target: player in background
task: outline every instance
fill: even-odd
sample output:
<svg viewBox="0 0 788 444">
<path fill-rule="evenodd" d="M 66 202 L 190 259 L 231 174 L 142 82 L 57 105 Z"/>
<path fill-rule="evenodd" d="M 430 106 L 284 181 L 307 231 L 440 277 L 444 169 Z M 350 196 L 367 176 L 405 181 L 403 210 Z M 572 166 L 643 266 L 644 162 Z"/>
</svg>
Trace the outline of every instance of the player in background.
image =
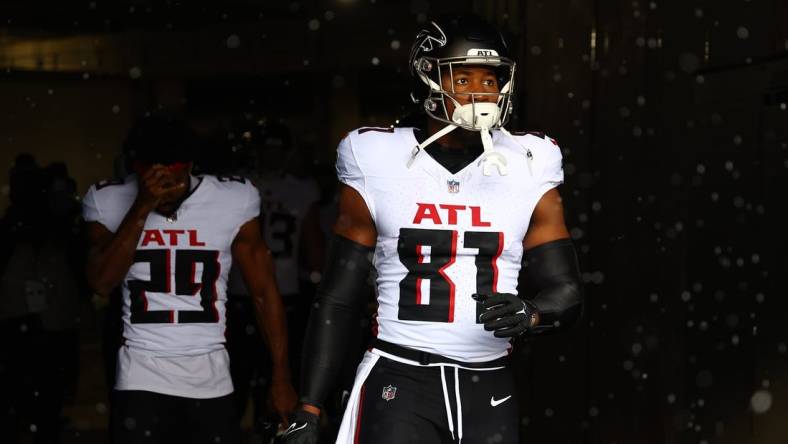
<svg viewBox="0 0 788 444">
<path fill-rule="evenodd" d="M 277 289 L 270 252 L 260 235 L 259 220 L 260 206 L 257 191 L 248 181 L 234 177 L 191 175 L 193 148 L 191 131 L 176 119 L 155 116 L 142 118 L 130 132 L 127 144 L 133 174 L 122 180 L 102 182 L 91 187 L 82 201 L 90 245 L 87 270 L 88 281 L 97 294 L 106 295 L 120 285 L 123 297 L 123 341 L 118 356 L 111 431 L 114 443 L 217 442 L 231 443 L 239 441 L 239 427 L 231 395 L 233 391 L 225 342 L 225 308 L 227 277 L 233 259 L 237 263 L 250 290 L 256 316 L 273 357 L 272 402 L 282 418 L 295 406 L 296 396 L 290 380 L 287 351 L 286 323 L 282 303 Z"/>
<path fill-rule="evenodd" d="M 421 105 L 429 118 L 426 128 L 363 128 L 350 132 L 338 146 L 337 173 L 342 184 L 331 252 L 310 321 L 304 351 L 302 404 L 285 435 L 288 443 L 315 443 L 318 439 L 318 416 L 343 360 L 344 343 L 363 301 L 361 287 L 373 263 L 377 272 L 378 334 L 357 370 L 356 379 L 336 442 L 341 443 L 519 443 L 518 402 L 508 357 L 513 339 L 525 334 L 542 334 L 567 329 L 581 316 L 583 295 L 577 258 L 564 222 L 562 203 L 556 187 L 563 182 L 562 154 L 554 140 L 540 133 L 513 135 L 503 128 L 511 111 L 515 64 L 499 31 L 474 16 L 461 16 L 434 20 L 418 34 L 408 62 L 414 82 L 412 99 Z M 516 286 L 521 271 L 532 292 L 527 294 Z"/>
<path fill-rule="evenodd" d="M 237 165 L 234 172 L 250 181 L 259 191 L 262 211 L 260 217 L 263 238 L 271 250 L 276 272 L 277 281 L 287 315 L 289 355 L 293 357 L 290 369 L 297 379 L 301 346 L 313 294 L 304 294 L 309 290 L 302 282 L 309 278 L 309 271 L 321 270 L 320 265 L 303 266 L 321 260 L 322 249 L 303 222 L 308 209 L 319 197 L 318 185 L 298 167 L 299 157 L 290 131 L 284 124 L 266 119 L 255 119 L 249 114 L 230 132 Z M 263 395 L 270 383 L 271 375 L 270 358 L 262 346 L 262 338 L 249 309 L 251 302 L 249 291 L 243 279 L 240 267 L 234 266 L 230 272 L 228 288 L 228 345 L 238 415 L 243 416 L 251 392 L 252 396 L 254 427 L 266 443 L 276 432 L 275 426 L 280 421 L 269 413 Z"/>
</svg>

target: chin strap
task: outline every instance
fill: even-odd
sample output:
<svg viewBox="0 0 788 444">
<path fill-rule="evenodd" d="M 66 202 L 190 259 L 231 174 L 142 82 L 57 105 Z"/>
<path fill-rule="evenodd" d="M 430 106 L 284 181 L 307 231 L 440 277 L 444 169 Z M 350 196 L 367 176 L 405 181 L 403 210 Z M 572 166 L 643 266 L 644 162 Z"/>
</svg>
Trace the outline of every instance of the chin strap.
<svg viewBox="0 0 788 444">
<path fill-rule="evenodd" d="M 418 155 L 425 148 L 436 140 L 445 135 L 456 129 L 458 126 L 450 124 L 445 127 L 431 136 L 423 142 L 415 146 L 411 152 L 411 156 L 406 164 L 407 168 L 410 168 Z"/>
<path fill-rule="evenodd" d="M 497 168 L 499 175 L 504 176 L 508 174 L 507 161 L 504 155 L 495 151 L 492 137 L 488 128 L 483 127 L 480 132 L 484 152 L 477 165 L 481 165 L 483 162 L 483 174 L 486 176 L 491 176 L 493 167 Z"/>
<path fill-rule="evenodd" d="M 492 167 L 497 168 L 499 176 L 504 176 L 508 175 L 507 160 L 504 155 L 495 151 L 491 133 L 489 128 L 484 127 L 479 131 L 484 151 L 477 164 L 479 166 L 483 166 L 483 173 L 486 177 L 492 175 Z M 411 167 L 420 153 L 429 145 L 438 139 L 458 128 L 456 125 L 450 124 L 445 127 L 414 147 L 406 164 L 407 168 Z M 499 127 L 501 132 L 523 148 L 526 152 L 527 165 L 530 175 L 533 176 L 532 165 L 533 156 L 531 150 L 520 143 L 509 131 L 502 127 Z"/>
</svg>

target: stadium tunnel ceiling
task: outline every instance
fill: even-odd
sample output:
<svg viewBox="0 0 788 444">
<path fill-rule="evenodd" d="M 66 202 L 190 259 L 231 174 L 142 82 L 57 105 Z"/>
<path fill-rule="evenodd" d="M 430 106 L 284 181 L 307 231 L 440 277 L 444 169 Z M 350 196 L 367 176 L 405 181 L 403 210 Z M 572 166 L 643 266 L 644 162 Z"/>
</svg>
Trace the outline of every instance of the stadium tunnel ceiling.
<svg viewBox="0 0 788 444">
<path fill-rule="evenodd" d="M 185 74 L 192 77 L 239 73 L 291 72 L 302 70 L 329 70 L 339 66 L 350 68 L 381 64 L 399 65 L 407 56 L 407 48 L 413 33 L 428 13 L 453 9 L 478 10 L 478 1 L 410 1 L 404 9 L 403 2 L 392 0 L 247 1 L 205 2 L 197 5 L 186 1 L 97 1 L 71 2 L 14 0 L 6 2 L 0 10 L 0 69 L 11 71 L 71 72 L 140 77 L 163 77 Z M 385 17 L 393 24 L 384 30 L 372 17 Z M 512 2 L 494 2 L 500 7 L 508 8 Z M 360 39 L 360 35 L 374 37 Z"/>
</svg>

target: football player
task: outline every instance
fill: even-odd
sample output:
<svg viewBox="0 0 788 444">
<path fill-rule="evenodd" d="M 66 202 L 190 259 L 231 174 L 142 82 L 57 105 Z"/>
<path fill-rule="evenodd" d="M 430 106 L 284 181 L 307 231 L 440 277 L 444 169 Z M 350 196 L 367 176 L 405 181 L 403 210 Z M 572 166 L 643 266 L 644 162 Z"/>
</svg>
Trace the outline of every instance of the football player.
<svg viewBox="0 0 788 444">
<path fill-rule="evenodd" d="M 120 181 L 103 182 L 91 187 L 83 199 L 83 215 L 88 224 L 90 247 L 87 273 L 90 284 L 99 295 L 106 295 L 119 285 L 123 295 L 123 345 L 119 351 L 113 406 L 112 434 L 114 443 L 161 442 L 239 442 L 239 423 L 234 411 L 228 355 L 224 347 L 226 284 L 231 262 L 238 264 L 251 294 L 257 319 L 266 338 L 273 360 L 271 397 L 276 411 L 284 418 L 298 401 L 289 377 L 286 326 L 282 302 L 275 281 L 271 256 L 259 232 L 260 199 L 257 190 L 244 178 L 191 175 L 193 145 L 188 127 L 178 120 L 160 117 L 145 117 L 132 130 L 126 144 L 134 174 Z"/>
<path fill-rule="evenodd" d="M 343 344 L 362 299 L 360 290 L 373 262 L 377 272 L 378 309 L 376 338 L 360 364 L 338 436 L 337 443 L 406 443 L 487 442 L 518 443 L 519 421 L 517 395 L 508 361 L 513 339 L 521 335 L 554 332 L 568 328 L 581 316 L 582 288 L 577 258 L 565 225 L 561 200 L 556 187 L 563 182 L 562 154 L 554 140 L 540 133 L 513 135 L 503 127 L 511 111 L 515 64 L 499 31 L 474 16 L 462 16 L 433 21 L 418 34 L 408 62 L 415 83 L 412 98 L 422 105 L 428 117 L 427 128 L 364 128 L 350 132 L 338 146 L 337 174 L 343 185 L 331 254 L 310 320 L 304 352 L 303 402 L 286 432 L 288 443 L 316 443 L 320 407 L 342 361 Z M 534 294 L 518 293 L 517 283 L 523 262 L 525 277 Z"/>
<path fill-rule="evenodd" d="M 314 179 L 295 173 L 293 166 L 297 156 L 290 130 L 283 124 L 269 120 L 247 119 L 234 138 L 236 151 L 247 153 L 237 171 L 260 190 L 262 212 L 260 218 L 264 240 L 269 247 L 273 258 L 277 284 L 284 304 L 287 317 L 289 356 L 299 357 L 312 297 L 305 297 L 302 285 L 303 273 L 299 273 L 299 262 L 303 261 L 304 252 L 311 253 L 302 242 L 303 224 L 307 210 L 320 196 Z M 255 327 L 249 294 L 239 267 L 233 266 L 230 272 L 228 284 L 228 323 L 227 346 L 232 363 L 231 369 L 238 413 L 242 418 L 247 406 L 249 391 L 252 387 L 266 387 L 271 378 L 269 360 L 266 351 L 258 345 L 262 341 Z M 276 433 L 275 425 L 279 422 L 277 418 L 268 418 L 262 393 L 259 389 L 252 397 L 256 427 L 261 433 L 264 442 L 268 442 L 267 435 Z M 298 377 L 299 359 L 291 363 L 291 372 Z"/>
</svg>

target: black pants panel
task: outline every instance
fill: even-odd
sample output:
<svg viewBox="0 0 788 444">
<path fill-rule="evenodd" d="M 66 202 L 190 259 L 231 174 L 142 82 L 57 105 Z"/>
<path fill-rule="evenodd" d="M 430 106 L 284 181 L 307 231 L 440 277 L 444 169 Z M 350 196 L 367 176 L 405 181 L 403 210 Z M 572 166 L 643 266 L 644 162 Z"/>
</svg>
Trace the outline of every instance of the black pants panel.
<svg viewBox="0 0 788 444">
<path fill-rule="evenodd" d="M 218 442 L 236 444 L 240 443 L 240 430 L 232 395 L 207 399 L 198 399 L 179 397 L 144 391 L 114 391 L 112 431 L 113 444 L 134 444 L 143 443 L 148 444 L 169 443 L 214 444 Z"/>
<path fill-rule="evenodd" d="M 405 364 L 381 357 L 375 365 L 364 384 L 359 419 L 356 429 L 357 442 L 363 444 L 375 443 L 380 444 L 440 444 L 458 442 L 462 427 L 462 443 L 518 443 L 518 407 L 512 375 L 509 368 L 493 370 L 469 370 L 450 366 L 438 367 L 424 367 Z M 451 413 L 447 415 L 447 403 Z M 456 394 L 459 389 L 459 404 Z"/>
</svg>

